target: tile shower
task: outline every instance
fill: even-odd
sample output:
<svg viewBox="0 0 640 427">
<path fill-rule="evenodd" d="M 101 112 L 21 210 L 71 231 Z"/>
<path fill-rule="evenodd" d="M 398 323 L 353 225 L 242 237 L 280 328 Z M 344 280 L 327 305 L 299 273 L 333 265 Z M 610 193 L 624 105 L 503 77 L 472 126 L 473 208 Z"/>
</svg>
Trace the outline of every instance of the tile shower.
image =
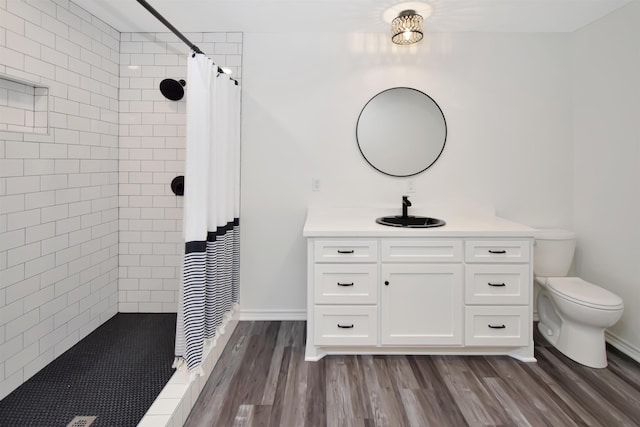
<svg viewBox="0 0 640 427">
<path fill-rule="evenodd" d="M 170 33 L 120 33 L 70 1 L 0 1 L 0 76 L 49 89 L 48 134 L 0 130 L 0 390 L 0 399 L 118 312 L 172 312 L 176 311 L 181 249 L 181 200 L 172 194 L 169 185 L 173 177 L 183 173 L 184 101 L 167 101 L 157 88 L 162 78 L 185 78 L 187 48 Z M 241 79 L 242 33 L 188 33 L 188 37 L 221 66 L 231 69 L 235 79 Z"/>
</svg>

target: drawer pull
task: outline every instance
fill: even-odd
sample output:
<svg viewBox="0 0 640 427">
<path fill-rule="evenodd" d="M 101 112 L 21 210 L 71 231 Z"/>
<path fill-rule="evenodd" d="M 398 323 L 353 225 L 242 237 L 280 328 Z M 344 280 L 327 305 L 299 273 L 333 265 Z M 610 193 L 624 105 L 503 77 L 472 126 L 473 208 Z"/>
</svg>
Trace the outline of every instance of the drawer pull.
<svg viewBox="0 0 640 427">
<path fill-rule="evenodd" d="M 337 324 L 338 328 L 345 329 L 350 329 L 354 327 L 354 324 L 346 325 Z"/>
<path fill-rule="evenodd" d="M 488 250 L 489 253 L 494 254 L 506 254 L 506 250 Z"/>
<path fill-rule="evenodd" d="M 343 283 L 337 282 L 337 285 L 343 287 L 355 286 L 353 282 L 349 283 Z"/>
<path fill-rule="evenodd" d="M 504 329 L 507 327 L 504 324 L 500 325 L 493 325 L 489 324 L 488 327 L 492 329 Z"/>
<path fill-rule="evenodd" d="M 495 287 L 504 287 L 507 285 L 504 283 L 493 283 L 489 282 L 488 285 L 488 286 Z"/>
<path fill-rule="evenodd" d="M 340 254 L 353 254 L 354 252 L 354 250 L 338 250 L 337 252 Z"/>
</svg>

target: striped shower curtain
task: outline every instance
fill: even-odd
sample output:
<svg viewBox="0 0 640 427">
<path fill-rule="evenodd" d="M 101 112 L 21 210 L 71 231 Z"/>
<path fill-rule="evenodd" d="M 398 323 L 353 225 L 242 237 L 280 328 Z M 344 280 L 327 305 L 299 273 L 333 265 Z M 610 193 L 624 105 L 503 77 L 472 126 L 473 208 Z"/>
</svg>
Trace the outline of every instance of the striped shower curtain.
<svg viewBox="0 0 640 427">
<path fill-rule="evenodd" d="M 205 55 L 192 53 L 188 59 L 186 110 L 186 152 L 185 156 L 184 231 L 185 249 L 177 321 L 175 350 L 177 366 L 184 361 L 189 371 L 202 374 L 201 366 L 205 340 L 211 340 L 212 345 L 237 306 L 239 282 L 239 215 L 240 167 L 240 87 L 225 74 L 219 74 L 217 66 Z"/>
</svg>

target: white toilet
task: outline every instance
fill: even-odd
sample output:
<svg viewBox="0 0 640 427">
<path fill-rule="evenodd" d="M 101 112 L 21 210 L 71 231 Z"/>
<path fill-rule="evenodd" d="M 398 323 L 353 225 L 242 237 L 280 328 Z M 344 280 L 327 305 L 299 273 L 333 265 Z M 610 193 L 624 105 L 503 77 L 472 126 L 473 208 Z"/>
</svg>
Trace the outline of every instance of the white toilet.
<svg viewBox="0 0 640 427">
<path fill-rule="evenodd" d="M 540 320 L 538 328 L 542 335 L 559 350 L 568 357 L 584 365 L 595 368 L 605 368 L 607 364 L 604 330 L 617 322 L 622 315 L 624 306 L 620 297 L 602 288 L 576 277 L 565 277 L 569 270 L 574 254 L 576 237 L 574 233 L 564 230 L 537 230 L 534 249 L 534 269 L 535 281 L 541 288 L 536 302 Z"/>
</svg>

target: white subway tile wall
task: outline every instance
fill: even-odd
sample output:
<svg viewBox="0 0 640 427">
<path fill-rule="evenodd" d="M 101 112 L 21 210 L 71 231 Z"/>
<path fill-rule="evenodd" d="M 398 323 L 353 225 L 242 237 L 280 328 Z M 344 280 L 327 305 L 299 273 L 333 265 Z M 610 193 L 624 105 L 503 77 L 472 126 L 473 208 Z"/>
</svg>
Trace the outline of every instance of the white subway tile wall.
<svg viewBox="0 0 640 427">
<path fill-rule="evenodd" d="M 68 1 L 32 0 L 0 1 L 0 76 L 7 78 L 0 90 L 7 93 L 5 107 L 19 108 L 20 102 L 30 104 L 33 111 L 49 108 L 49 129 L 43 134 L 24 132 L 19 126 L 38 128 L 41 118 L 27 115 L 6 117 L 7 108 L 2 110 L 3 120 L 13 119 L 15 127 L 0 127 L 0 399 L 6 395 L 117 312 L 118 307 L 118 137 L 119 33 Z M 27 97 L 17 95 L 16 86 L 5 83 L 11 79 L 35 84 Z M 48 87 L 48 95 L 37 87 Z"/>
<path fill-rule="evenodd" d="M 182 237 L 182 198 L 173 195 L 170 186 L 173 177 L 184 174 L 185 100 L 173 101 L 166 99 L 159 90 L 160 82 L 166 78 L 187 80 L 186 64 L 189 49 L 171 33 L 120 33 L 119 160 L 119 298 L 119 312 L 175 312 L 177 308 L 179 281 L 184 245 Z M 187 37 L 220 66 L 231 70 L 233 79 L 241 81 L 242 33 L 184 33 Z"/>
</svg>

